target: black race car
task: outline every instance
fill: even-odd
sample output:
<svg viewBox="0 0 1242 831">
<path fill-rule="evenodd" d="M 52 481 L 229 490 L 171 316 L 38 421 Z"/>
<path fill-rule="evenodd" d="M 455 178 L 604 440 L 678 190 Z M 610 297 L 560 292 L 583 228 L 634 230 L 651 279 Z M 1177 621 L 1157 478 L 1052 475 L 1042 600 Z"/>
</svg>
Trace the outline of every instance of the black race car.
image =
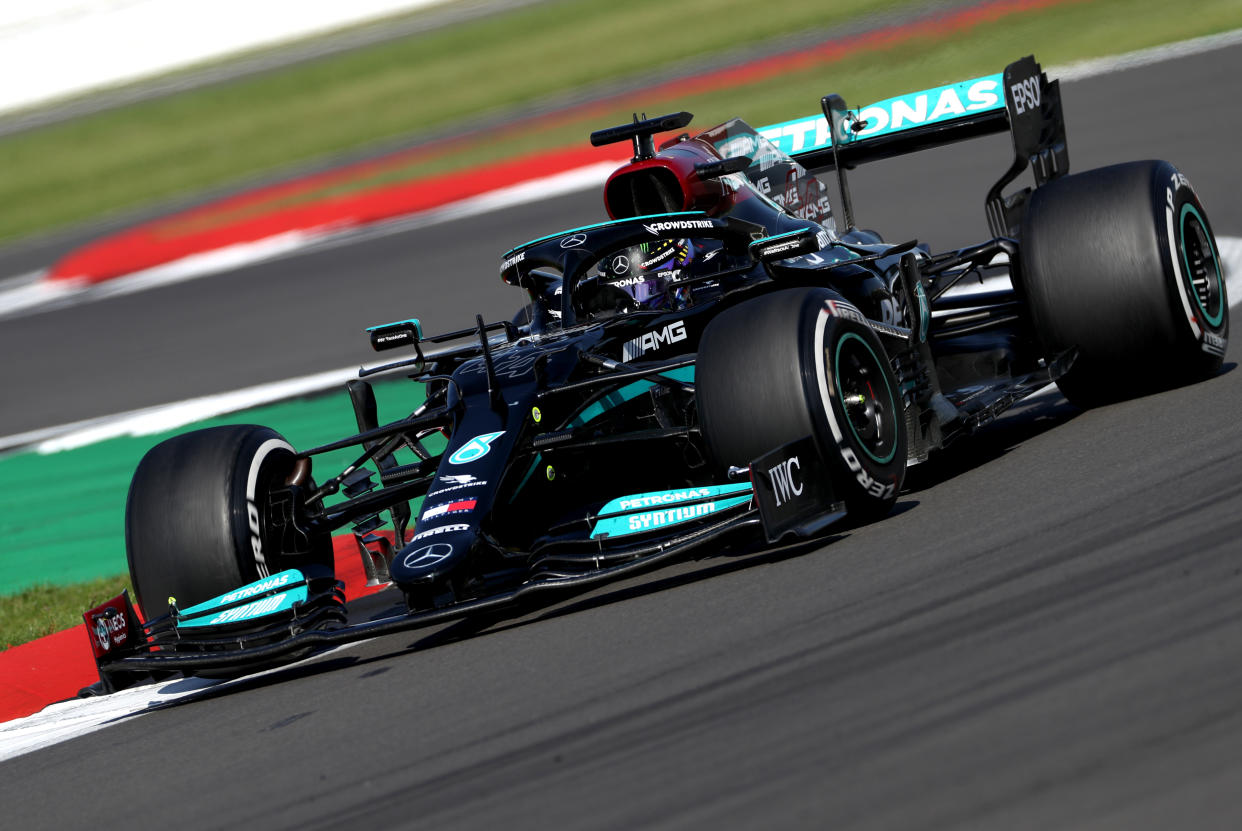
<svg viewBox="0 0 1242 831">
<path fill-rule="evenodd" d="M 1023 397 L 1054 381 L 1069 400 L 1087 406 L 1207 377 L 1219 370 L 1227 341 L 1229 303 L 1207 215 L 1186 178 L 1167 162 L 1134 162 L 1070 175 L 1058 87 L 1029 56 L 992 75 L 850 110 L 835 94 L 823 98 L 821 115 L 755 130 L 739 120 L 656 144 L 653 136 L 688 127 L 688 112 L 639 121 L 593 133 L 593 144 L 632 141 L 635 158 L 610 176 L 603 196 L 611 220 L 527 241 L 502 255 L 500 275 L 527 297 L 516 318 L 428 337 L 413 318 L 370 330 L 376 350 L 408 349 L 409 357 L 367 370 L 347 385 L 360 432 L 325 446 L 300 452 L 263 426 L 227 426 L 180 435 L 151 449 L 134 474 L 125 517 L 129 567 L 144 622 L 124 595 L 86 613 L 104 690 L 160 672 L 225 673 L 285 661 L 323 646 L 516 605 L 521 598 L 615 578 L 704 546 L 768 544 L 815 535 L 837 522 L 864 523 L 887 515 L 901 492 L 906 468 L 982 426 Z M 893 244 L 855 226 L 845 171 L 860 163 L 1005 129 L 1012 134 L 1015 159 L 985 199 L 991 238 L 970 248 L 934 253 L 916 241 Z M 350 622 L 333 568 L 332 532 L 350 528 L 372 584 L 391 582 L 404 597 L 404 610 L 380 620 Z M 400 373 L 425 386 L 425 400 L 407 417 L 381 426 L 369 377 Z M 311 476 L 314 456 L 352 446 L 358 457 L 342 471 Z M 842 222 L 834 215 L 821 170 L 836 170 Z M 963 293 L 960 286 L 989 275 L 998 288 Z M 1001 192 L 1030 168 L 1035 186 Z"/>
</svg>

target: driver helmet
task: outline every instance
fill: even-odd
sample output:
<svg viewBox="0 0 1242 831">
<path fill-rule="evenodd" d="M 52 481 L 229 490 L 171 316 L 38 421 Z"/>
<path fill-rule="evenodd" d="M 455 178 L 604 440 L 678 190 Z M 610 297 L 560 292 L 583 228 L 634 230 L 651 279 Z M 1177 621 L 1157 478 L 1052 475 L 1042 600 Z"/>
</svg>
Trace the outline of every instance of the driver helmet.
<svg viewBox="0 0 1242 831">
<path fill-rule="evenodd" d="M 672 239 L 664 238 L 615 252 L 598 264 L 599 284 L 617 289 L 630 299 L 630 310 L 660 310 L 681 308 L 689 304 L 690 292 L 688 287 L 677 287 L 676 283 L 682 276 L 682 271 L 692 263 L 696 254 L 694 243 L 687 239 Z"/>
</svg>

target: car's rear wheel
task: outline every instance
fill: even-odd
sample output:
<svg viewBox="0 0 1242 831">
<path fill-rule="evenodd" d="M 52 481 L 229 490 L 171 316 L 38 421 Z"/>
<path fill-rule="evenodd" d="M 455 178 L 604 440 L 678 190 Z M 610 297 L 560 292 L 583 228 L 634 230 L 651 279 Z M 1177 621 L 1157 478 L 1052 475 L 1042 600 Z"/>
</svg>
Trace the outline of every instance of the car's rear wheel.
<svg viewBox="0 0 1242 831">
<path fill-rule="evenodd" d="M 836 293 L 820 288 L 801 288 L 775 292 L 726 310 L 712 321 L 701 338 L 696 364 L 696 396 L 701 427 L 712 459 L 720 466 L 744 466 L 777 447 L 811 434 L 829 473 L 833 493 L 845 503 L 853 521 L 865 522 L 884 516 L 892 509 L 904 479 L 907 441 L 902 400 L 885 351 L 877 336 Z"/>
<path fill-rule="evenodd" d="M 1062 178 L 1033 191 L 1022 226 L 1019 281 L 1046 358 L 1053 358 L 1075 348 L 1078 356 L 1058 384 L 1068 399 L 1085 407 L 1205 378 L 1219 370 L 1228 338 L 1228 302 L 1221 264 L 1207 215 L 1185 176 L 1165 161 L 1144 161 L 1116 165 Z"/>
<path fill-rule="evenodd" d="M 295 449 L 277 433 L 265 427 L 229 425 L 182 434 L 156 445 L 142 458 L 132 480 L 126 508 L 126 545 L 131 578 L 140 608 L 147 617 L 162 615 L 171 596 L 182 609 L 295 564 L 332 564 L 331 540 L 326 533 L 306 541 L 305 550 L 298 552 L 282 549 L 282 535 L 272 527 L 270 505 L 273 490 L 282 487 L 294 468 Z"/>
</svg>

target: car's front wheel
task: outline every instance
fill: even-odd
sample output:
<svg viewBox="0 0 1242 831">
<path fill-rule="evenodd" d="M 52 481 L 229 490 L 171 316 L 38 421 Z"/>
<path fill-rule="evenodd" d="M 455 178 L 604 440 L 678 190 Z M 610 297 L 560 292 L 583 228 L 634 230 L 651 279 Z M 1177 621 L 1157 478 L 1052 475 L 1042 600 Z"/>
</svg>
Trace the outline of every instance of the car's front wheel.
<svg viewBox="0 0 1242 831">
<path fill-rule="evenodd" d="M 149 618 L 163 613 L 171 596 L 182 609 L 296 564 L 332 564 L 331 538 L 325 533 L 305 541 L 304 551 L 287 551 L 288 535 L 282 535 L 272 524 L 272 491 L 281 488 L 294 469 L 295 450 L 283 437 L 268 428 L 249 425 L 230 425 L 181 434 L 156 445 L 143 457 L 133 476 L 126 506 L 126 546 L 131 577 L 139 606 Z"/>
<path fill-rule="evenodd" d="M 712 321 L 701 338 L 696 365 L 696 395 L 700 424 L 711 456 L 719 466 L 744 466 L 782 445 L 812 435 L 828 471 L 833 494 L 845 503 L 852 520 L 865 523 L 888 514 L 895 502 L 905 476 L 907 438 L 902 400 L 885 349 L 857 311 L 834 292 L 819 287 L 776 291 L 726 310 Z"/>
</svg>

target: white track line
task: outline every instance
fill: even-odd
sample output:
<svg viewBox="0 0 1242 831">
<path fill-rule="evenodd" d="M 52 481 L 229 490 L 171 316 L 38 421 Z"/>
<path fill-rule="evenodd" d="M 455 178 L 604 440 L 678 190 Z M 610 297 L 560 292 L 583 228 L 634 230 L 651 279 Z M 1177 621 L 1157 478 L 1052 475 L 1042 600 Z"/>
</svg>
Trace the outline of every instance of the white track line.
<svg viewBox="0 0 1242 831">
<path fill-rule="evenodd" d="M 287 665 L 261 671 L 234 679 L 180 678 L 138 686 L 107 695 L 68 700 L 52 704 L 32 715 L 0 724 L 0 762 L 29 752 L 96 731 L 127 717 L 144 713 L 202 693 L 212 688 L 232 686 L 303 664 L 319 660 L 348 648 L 367 643 L 369 639 L 350 644 L 338 646 Z"/>
<path fill-rule="evenodd" d="M 1049 77 L 1069 82 L 1158 63 L 1163 61 L 1185 57 L 1232 46 L 1242 43 L 1242 28 L 1232 31 L 1149 48 L 1114 56 L 1080 61 L 1047 69 Z"/>
<path fill-rule="evenodd" d="M 157 707 L 220 683 L 216 680 L 185 678 L 177 681 L 141 686 L 105 696 L 71 700 L 49 705 L 37 714 L 0 724 L 0 762 L 10 758 L 99 730 L 112 721 Z"/>
<path fill-rule="evenodd" d="M 51 453 L 78 448 L 117 437 L 152 435 L 217 416 L 340 387 L 347 381 L 358 376 L 358 367 L 348 367 L 315 374 L 177 402 L 42 429 L 0 438 L 0 451 L 33 445 L 38 453 Z"/>
</svg>

